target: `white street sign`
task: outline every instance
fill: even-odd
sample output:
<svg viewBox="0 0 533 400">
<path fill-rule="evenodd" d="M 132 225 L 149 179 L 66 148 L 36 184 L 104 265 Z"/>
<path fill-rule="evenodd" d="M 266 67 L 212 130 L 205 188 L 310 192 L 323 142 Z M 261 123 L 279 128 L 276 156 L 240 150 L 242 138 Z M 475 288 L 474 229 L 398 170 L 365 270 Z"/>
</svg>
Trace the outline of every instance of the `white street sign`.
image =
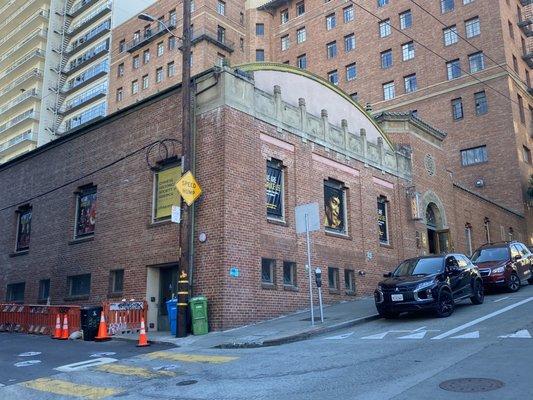
<svg viewBox="0 0 533 400">
<path fill-rule="evenodd" d="M 176 223 L 180 223 L 181 221 L 181 210 L 180 206 L 174 205 L 172 206 L 171 217 L 171 222 Z"/>
</svg>

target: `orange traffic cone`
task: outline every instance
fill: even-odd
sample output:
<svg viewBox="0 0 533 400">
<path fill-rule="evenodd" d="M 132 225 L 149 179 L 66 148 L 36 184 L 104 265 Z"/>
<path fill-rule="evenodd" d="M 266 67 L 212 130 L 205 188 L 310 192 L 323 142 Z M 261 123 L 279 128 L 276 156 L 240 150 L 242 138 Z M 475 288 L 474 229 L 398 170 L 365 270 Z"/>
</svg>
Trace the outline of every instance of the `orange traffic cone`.
<svg viewBox="0 0 533 400">
<path fill-rule="evenodd" d="M 65 313 L 61 335 L 58 339 L 63 340 L 67 340 L 69 336 L 69 332 L 68 321 L 67 315 Z"/>
<path fill-rule="evenodd" d="M 107 328 L 104 315 L 102 311 L 97 337 L 96 335 L 95 340 L 96 341 L 104 341 L 111 340 L 111 339 L 108 335 Z"/>
<path fill-rule="evenodd" d="M 56 317 L 56 322 L 54 334 L 52 338 L 55 339 L 60 339 L 62 331 L 61 326 L 61 321 L 60 316 L 58 313 Z"/>
<path fill-rule="evenodd" d="M 144 319 L 145 318 L 141 317 L 141 327 L 140 331 L 139 340 L 137 347 L 143 347 L 150 346 L 149 342 L 148 341 L 146 332 L 145 328 L 145 324 Z"/>
</svg>

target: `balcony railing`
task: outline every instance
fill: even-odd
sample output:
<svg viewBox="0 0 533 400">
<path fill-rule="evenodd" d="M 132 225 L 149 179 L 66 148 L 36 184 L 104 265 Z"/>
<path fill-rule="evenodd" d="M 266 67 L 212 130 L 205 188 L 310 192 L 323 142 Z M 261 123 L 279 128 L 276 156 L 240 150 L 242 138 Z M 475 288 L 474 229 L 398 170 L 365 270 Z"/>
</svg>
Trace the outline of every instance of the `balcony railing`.
<svg viewBox="0 0 533 400">
<path fill-rule="evenodd" d="M 75 97 L 67 102 L 65 106 L 60 112 L 65 113 L 81 107 L 85 105 L 98 98 L 101 98 L 106 95 L 107 91 L 107 81 L 90 89 L 86 91 Z"/>
<path fill-rule="evenodd" d="M 14 47 L 9 51 L 3 54 L 0 58 L 0 62 L 2 62 L 10 57 L 14 53 L 24 46 L 36 37 L 41 36 L 41 37 L 46 38 L 47 33 L 47 29 L 38 29 L 33 32 L 25 39 L 16 46 Z"/>
<path fill-rule="evenodd" d="M 217 32 L 212 31 L 206 28 L 199 29 L 194 29 L 192 36 L 192 44 L 195 44 L 203 40 L 210 42 L 224 50 L 230 52 L 234 52 L 234 42 L 227 39 L 224 34 Z"/>
<path fill-rule="evenodd" d="M 67 121 L 65 126 L 67 131 L 75 128 L 81 125 L 105 116 L 106 106 L 104 102 L 93 107 L 82 113 L 75 116 Z"/>
<path fill-rule="evenodd" d="M 82 13 L 85 9 L 89 8 L 92 4 L 96 3 L 99 0 L 82 0 L 73 4 L 70 9 L 67 13 L 70 17 L 74 17 Z"/>
<path fill-rule="evenodd" d="M 94 10 L 82 19 L 74 24 L 70 26 L 67 32 L 69 35 L 73 35 L 85 27 L 89 26 L 92 23 L 108 12 L 112 9 L 112 1 L 108 1 L 101 5 Z"/>
<path fill-rule="evenodd" d="M 27 99 L 32 97 L 36 97 L 40 94 L 39 93 L 34 87 L 33 89 L 25 91 L 25 92 L 16 97 L 12 100 L 6 104 L 1 107 L 0 108 L 0 115 L 15 107 L 19 104 L 23 102 Z"/>
<path fill-rule="evenodd" d="M 71 90 L 83 85 L 83 84 L 91 82 L 91 79 L 96 78 L 105 74 L 109 72 L 109 60 L 106 59 L 100 63 L 93 66 L 79 75 L 72 79 L 67 82 L 62 91 L 65 93 L 71 91 Z"/>
<path fill-rule="evenodd" d="M 4 31 L 2 30 L 12 21 L 16 18 L 24 11 L 33 4 L 37 0 L 28 0 L 24 2 L 24 3 L 16 12 L 12 14 L 0 24 L 0 31 Z"/>
<path fill-rule="evenodd" d="M 111 25 L 111 21 L 112 20 L 108 19 L 84 35 L 80 37 L 73 43 L 66 48 L 66 53 L 71 53 L 79 51 L 87 46 L 92 42 L 101 37 L 106 33 L 110 31 Z"/>
<path fill-rule="evenodd" d="M 155 29 L 146 31 L 143 36 L 133 40 L 126 45 L 126 50 L 131 53 L 146 45 L 161 36 L 168 32 L 163 24 L 156 21 L 154 22 L 158 25 Z M 176 24 L 174 20 L 162 21 L 168 28 L 169 30 L 173 30 L 176 28 Z"/>
<path fill-rule="evenodd" d="M 16 136 L 8 141 L 1 144 L 0 145 L 0 153 L 3 153 L 15 146 L 26 141 L 36 142 L 37 140 L 37 136 L 33 131 L 29 130 L 17 136 Z"/>
<path fill-rule="evenodd" d="M 21 30 L 25 29 L 28 25 L 32 24 L 35 19 L 40 17 L 44 18 L 48 18 L 49 14 L 48 10 L 41 9 L 35 13 L 34 14 L 15 29 L 13 30 L 1 39 L 0 40 L 0 46 L 9 40 L 14 36 L 18 34 Z"/>
<path fill-rule="evenodd" d="M 522 59 L 528 64 L 529 68 L 533 68 L 533 37 L 531 37 L 527 39 L 527 46 L 526 46 L 524 54 L 522 55 Z"/>
<path fill-rule="evenodd" d="M 37 119 L 37 114 L 33 109 L 31 110 L 25 111 L 25 112 L 15 117 L 6 123 L 0 126 L 0 133 L 2 133 L 23 121 L 30 119 Z"/>
<path fill-rule="evenodd" d="M 22 57 L 20 58 L 14 63 L 0 74 L 0 79 L 2 79 L 18 68 L 29 60 L 35 57 L 43 57 L 45 56 L 45 52 L 41 49 L 35 49 L 37 50 L 33 50 Z"/>
<path fill-rule="evenodd" d="M 66 74 L 70 74 L 79 69 L 88 62 L 95 59 L 100 56 L 108 52 L 109 50 L 109 39 L 107 39 L 99 44 L 93 47 L 88 51 L 84 53 L 78 57 L 74 60 L 70 62 L 69 66 L 62 71 Z"/>
<path fill-rule="evenodd" d="M 33 77 L 42 77 L 43 73 L 43 71 L 36 68 L 32 70 L 31 70 L 15 80 L 10 84 L 9 85 L 4 87 L 4 89 L 0 91 L 0 97 L 4 96 L 5 95 L 13 89 L 27 80 Z"/>
</svg>

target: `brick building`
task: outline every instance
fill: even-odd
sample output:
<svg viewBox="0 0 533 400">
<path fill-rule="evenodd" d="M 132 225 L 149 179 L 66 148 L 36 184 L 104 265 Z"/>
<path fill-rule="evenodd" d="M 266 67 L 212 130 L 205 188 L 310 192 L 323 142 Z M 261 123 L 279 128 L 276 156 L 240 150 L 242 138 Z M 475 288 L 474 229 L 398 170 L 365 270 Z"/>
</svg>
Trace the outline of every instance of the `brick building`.
<svg viewBox="0 0 533 400">
<path fill-rule="evenodd" d="M 322 229 L 312 234 L 312 264 L 324 270 L 324 300 L 331 303 L 371 294 L 382 274 L 407 257 L 450 250 L 468 252 L 485 241 L 526 237 L 524 216 L 455 184 L 446 167 L 445 146 L 446 134 L 409 113 L 381 113 L 375 120 L 335 86 L 307 72 L 286 66 L 252 65 L 245 72 L 226 68 L 206 71 L 194 78 L 197 89 L 194 109 L 195 175 L 205 192 L 195 205 L 193 293 L 208 296 L 211 329 L 223 329 L 305 308 L 307 293 L 305 238 L 295 232 L 295 205 L 318 202 Z M 0 166 L 0 186 L 7 189 L 0 195 L 0 297 L 11 301 L 66 303 L 94 303 L 111 298 L 145 298 L 149 303 L 149 328 L 167 330 L 164 302 L 176 289 L 179 229 L 169 221 L 169 206 L 178 202 L 173 187 L 180 174 L 180 85 L 176 85 Z"/>
<path fill-rule="evenodd" d="M 309 71 L 329 80 L 363 104 L 370 103 L 375 114 L 383 111 L 412 112 L 449 135 L 446 143 L 447 167 L 462 186 L 527 216 L 529 232 L 533 232 L 533 200 L 527 195 L 528 179 L 533 173 L 532 159 L 533 111 L 531 68 L 533 64 L 533 4 L 528 0 L 500 0 L 491 2 L 475 0 L 434 0 L 418 5 L 408 0 L 325 1 L 321 0 L 249 0 L 243 4 L 218 0 L 195 0 L 192 17 L 194 30 L 193 71 L 198 72 L 225 58 L 235 65 L 248 61 L 286 63 Z M 143 50 L 154 52 L 155 43 L 148 42 L 131 53 L 122 53 L 112 61 L 112 69 L 124 62 L 126 73 L 110 86 L 110 109 L 115 110 L 181 80 L 178 50 L 145 67 L 131 71 L 132 56 L 142 57 Z M 130 40 L 135 31 L 142 32 L 144 21 L 132 19 L 117 30 L 113 40 Z M 159 1 L 146 10 L 158 18 L 176 6 L 179 17 L 179 2 Z M 148 76 L 150 88 L 132 94 L 132 85 Z M 174 61 L 175 77 L 168 77 L 167 64 Z M 158 67 L 163 75 L 162 82 L 152 85 Z M 207 36 L 201 36 L 204 29 L 222 34 Z M 528 233 L 528 242 L 533 245 L 533 237 Z"/>
</svg>

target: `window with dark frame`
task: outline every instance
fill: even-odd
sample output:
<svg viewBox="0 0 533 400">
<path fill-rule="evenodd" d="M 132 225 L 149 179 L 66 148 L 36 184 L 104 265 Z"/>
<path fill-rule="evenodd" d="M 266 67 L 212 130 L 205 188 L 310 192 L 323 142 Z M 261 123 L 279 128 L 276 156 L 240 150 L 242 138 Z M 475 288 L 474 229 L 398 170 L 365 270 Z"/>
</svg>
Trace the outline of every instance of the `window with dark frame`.
<svg viewBox="0 0 533 400">
<path fill-rule="evenodd" d="M 352 63 L 352 64 L 346 66 L 346 80 L 349 81 L 356 79 L 357 75 L 357 72 L 356 63 Z"/>
<path fill-rule="evenodd" d="M 339 83 L 338 72 L 337 70 L 333 70 L 333 71 L 328 72 L 328 81 L 334 85 L 338 85 Z"/>
<path fill-rule="evenodd" d="M 382 38 L 391 35 L 391 28 L 390 19 L 387 19 L 380 22 L 379 23 L 379 29 L 380 37 Z"/>
<path fill-rule="evenodd" d="M 354 33 L 344 36 L 345 52 L 348 52 L 354 50 L 356 46 L 356 41 L 355 34 Z"/>
<path fill-rule="evenodd" d="M 326 231 L 337 233 L 346 234 L 347 232 L 346 203 L 346 189 L 343 183 L 332 179 L 324 180 L 324 214 L 325 212 L 324 224 Z"/>
<path fill-rule="evenodd" d="M 297 286 L 296 275 L 296 262 L 284 261 L 283 264 L 283 284 L 289 286 Z"/>
<path fill-rule="evenodd" d="M 29 204 L 21 207 L 17 211 L 17 231 L 16 244 L 15 248 L 16 252 L 25 251 L 29 249 L 30 243 L 31 232 L 32 212 L 32 208 Z"/>
<path fill-rule="evenodd" d="M 264 61 L 265 59 L 265 54 L 263 49 L 256 49 L 256 61 Z"/>
<path fill-rule="evenodd" d="M 523 161 L 529 164 L 533 163 L 532 162 L 532 158 L 530 149 L 526 146 L 523 145 Z"/>
<path fill-rule="evenodd" d="M 264 28 L 264 24 L 262 23 L 256 23 L 256 36 L 264 36 L 264 32 L 265 32 Z"/>
<path fill-rule="evenodd" d="M 410 74 L 412 75 L 405 76 L 404 79 L 404 83 L 405 93 L 409 93 L 413 92 L 417 90 L 417 79 L 416 74 Z"/>
<path fill-rule="evenodd" d="M 306 41 L 306 28 L 304 27 L 297 29 L 296 34 L 296 40 L 298 44 L 302 43 Z"/>
<path fill-rule="evenodd" d="M 441 13 L 445 14 L 443 13 L 449 12 L 454 10 L 454 0 L 441 0 Z"/>
<path fill-rule="evenodd" d="M 353 270 L 349 269 L 345 269 L 344 271 L 345 289 L 348 294 L 354 294 L 355 292 L 355 274 Z"/>
<path fill-rule="evenodd" d="M 82 275 L 67 276 L 68 295 L 72 297 L 79 296 L 87 296 L 90 294 L 91 278 L 91 274 L 80 274 Z"/>
<path fill-rule="evenodd" d="M 284 24 L 288 22 L 289 18 L 289 13 L 288 9 L 285 9 L 280 12 L 281 25 L 282 24 Z"/>
<path fill-rule="evenodd" d="M 296 4 L 296 15 L 299 16 L 304 14 L 305 12 L 305 5 L 304 1 L 302 1 Z"/>
<path fill-rule="evenodd" d="M 111 293 L 118 294 L 123 292 L 124 278 L 124 269 L 118 269 L 114 270 L 110 270 L 110 281 L 109 292 Z"/>
<path fill-rule="evenodd" d="M 150 58 L 150 50 L 148 49 L 143 52 L 143 63 L 146 64 L 149 62 Z"/>
<path fill-rule="evenodd" d="M 176 38 L 173 36 L 172 36 L 168 38 L 168 50 L 170 51 L 175 49 L 176 47 Z"/>
<path fill-rule="evenodd" d="M 77 194 L 77 203 L 75 231 L 75 237 L 78 238 L 94 235 L 96 220 L 97 194 L 97 187 L 93 185 L 80 188 Z"/>
<path fill-rule="evenodd" d="M 333 267 L 328 267 L 328 286 L 330 290 L 339 290 L 339 268 Z"/>
<path fill-rule="evenodd" d="M 454 44 L 458 42 L 458 38 L 457 29 L 456 25 L 454 25 L 443 29 L 443 33 L 444 45 L 447 46 Z"/>
<path fill-rule="evenodd" d="M 381 67 L 382 69 L 386 69 L 392 67 L 393 63 L 393 58 L 392 51 L 393 50 L 389 49 L 380 53 L 381 63 Z"/>
<path fill-rule="evenodd" d="M 486 95 L 485 91 L 481 91 L 474 94 L 475 105 L 476 113 L 478 116 L 486 114 L 488 111 L 488 107 Z"/>
<path fill-rule="evenodd" d="M 352 6 L 348 6 L 343 9 L 343 18 L 345 24 L 354 20 L 354 7 Z"/>
<path fill-rule="evenodd" d="M 122 77 L 124 74 L 124 63 L 122 63 L 118 65 L 117 70 L 117 77 Z"/>
<path fill-rule="evenodd" d="M 20 303 L 24 302 L 25 286 L 25 282 L 21 282 L 19 283 L 8 284 L 7 286 L 6 295 L 6 301 L 9 302 L 13 302 Z"/>
<path fill-rule="evenodd" d="M 336 26 L 336 14 L 332 13 L 334 14 L 327 15 L 326 18 L 326 28 L 327 30 L 331 30 L 335 28 Z"/>
<path fill-rule="evenodd" d="M 400 29 L 406 29 L 411 27 L 412 25 L 412 15 L 411 10 L 408 10 L 399 14 L 400 22 Z"/>
<path fill-rule="evenodd" d="M 124 52 L 126 47 L 126 43 L 125 39 L 121 39 L 123 40 L 120 40 L 119 45 L 119 53 L 120 53 Z"/>
<path fill-rule="evenodd" d="M 463 111 L 462 100 L 461 98 L 458 98 L 451 100 L 452 111 L 452 115 L 454 120 L 459 120 L 463 118 Z"/>
<path fill-rule="evenodd" d="M 326 44 L 327 52 L 327 58 L 330 59 L 336 57 L 337 53 L 337 48 L 336 41 L 334 41 Z"/>
<path fill-rule="evenodd" d="M 306 69 L 307 67 L 307 59 L 306 54 L 303 54 L 297 57 L 297 67 L 301 69 Z"/>
<path fill-rule="evenodd" d="M 47 300 L 50 296 L 50 279 L 43 279 L 39 281 L 39 285 L 38 300 L 42 301 Z"/>
<path fill-rule="evenodd" d="M 476 148 L 465 149 L 460 151 L 461 157 L 461 162 L 462 166 L 466 166 L 478 164 L 485 162 L 488 160 L 486 145 L 475 147 Z"/>
<path fill-rule="evenodd" d="M 381 196 L 377 198 L 377 211 L 378 231 L 378 235 L 380 244 L 390 245 L 388 217 L 388 202 L 386 196 Z"/>
<path fill-rule="evenodd" d="M 458 78 L 461 76 L 461 72 L 460 61 L 459 59 L 455 59 L 446 63 L 447 71 L 447 79 L 450 80 Z"/>
<path fill-rule="evenodd" d="M 465 28 L 466 36 L 467 38 L 471 38 L 480 35 L 480 21 L 478 17 L 476 17 L 465 21 Z"/>
<path fill-rule="evenodd" d="M 271 285 L 275 284 L 275 268 L 276 262 L 274 259 L 262 258 L 261 273 L 261 281 L 263 284 L 267 284 Z"/>
<path fill-rule="evenodd" d="M 284 212 L 284 176 L 283 165 L 280 160 L 272 159 L 267 161 L 266 170 L 266 200 L 267 218 L 279 220 L 284 220 L 285 213 Z"/>
</svg>

